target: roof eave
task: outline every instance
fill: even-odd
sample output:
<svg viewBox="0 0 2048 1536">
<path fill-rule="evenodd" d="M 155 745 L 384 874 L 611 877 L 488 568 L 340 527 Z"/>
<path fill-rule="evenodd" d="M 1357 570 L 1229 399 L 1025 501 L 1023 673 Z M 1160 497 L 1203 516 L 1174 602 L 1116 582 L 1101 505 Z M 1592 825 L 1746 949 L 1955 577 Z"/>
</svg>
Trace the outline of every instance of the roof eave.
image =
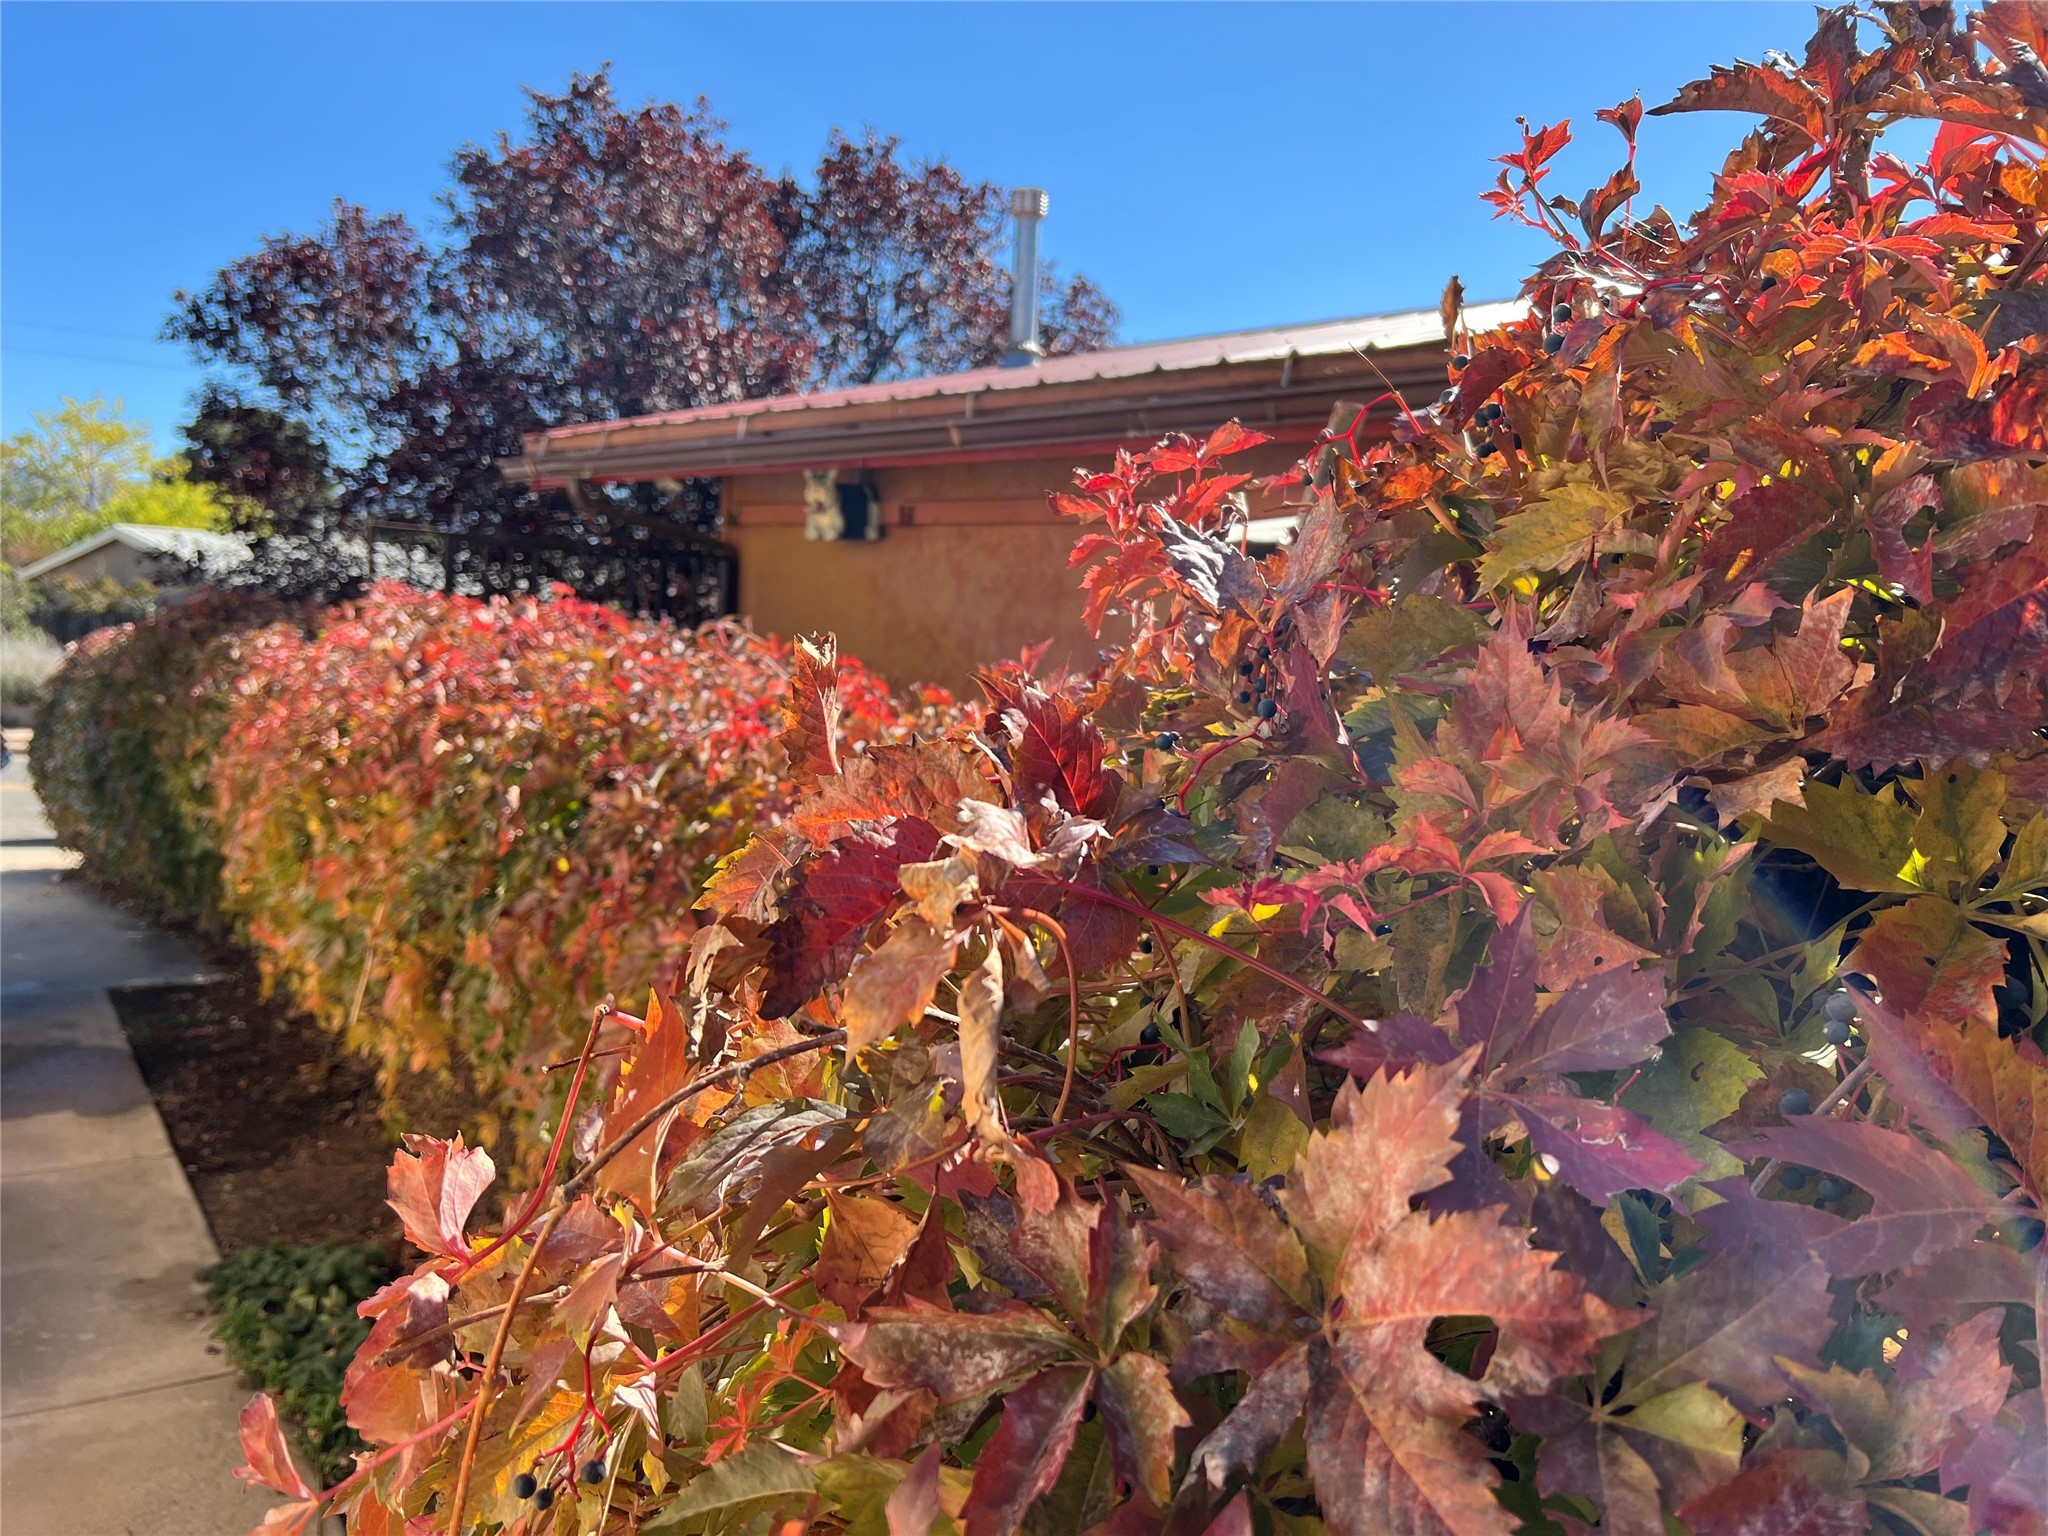
<svg viewBox="0 0 2048 1536">
<path fill-rule="evenodd" d="M 1234 417 L 1262 430 L 1320 428 L 1333 393 L 1382 392 L 1389 382 L 1403 390 L 1440 387 L 1443 343 L 1389 350 L 1373 356 L 1329 354 L 1257 364 L 1226 364 L 1112 381 L 1092 380 L 1040 385 L 1031 389 L 958 393 L 884 405 L 791 407 L 757 415 L 684 423 L 615 424 L 601 433 L 584 429 L 562 440 L 544 432 L 527 437 L 525 454 L 498 461 L 506 478 L 547 488 L 578 480 L 636 481 L 966 458 L 1027 458 L 1087 445 L 1097 450 L 1150 442 L 1171 432 L 1202 432 Z"/>
</svg>

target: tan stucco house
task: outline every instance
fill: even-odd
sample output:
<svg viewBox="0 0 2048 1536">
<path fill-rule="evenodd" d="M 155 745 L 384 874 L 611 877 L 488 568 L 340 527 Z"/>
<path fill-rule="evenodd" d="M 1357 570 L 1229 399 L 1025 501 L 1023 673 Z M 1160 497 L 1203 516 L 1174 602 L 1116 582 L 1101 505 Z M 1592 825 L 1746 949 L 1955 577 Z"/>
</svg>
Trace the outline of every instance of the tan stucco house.
<svg viewBox="0 0 2048 1536">
<path fill-rule="evenodd" d="M 500 462 L 506 476 L 546 488 L 707 478 L 721 482 L 724 537 L 738 552 L 736 612 L 763 630 L 785 634 L 834 632 L 843 648 L 895 680 L 961 685 L 974 667 L 1050 639 L 1050 660 L 1086 667 L 1096 647 L 1081 625 L 1078 574 L 1066 564 L 1078 526 L 1049 507 L 1049 492 L 1071 488 L 1076 470 L 1105 468 L 1118 448 L 1147 446 L 1168 432 L 1205 433 L 1233 417 L 1275 438 L 1242 462 L 1253 473 L 1277 472 L 1298 458 L 1342 402 L 1372 402 L 1392 384 L 1411 402 L 1430 401 L 1445 385 L 1447 355 L 1441 319 L 1433 309 L 1118 348 L 953 374 L 558 428 L 528 436 L 519 457 Z M 1517 307 L 1484 305 L 1467 312 L 1475 331 L 1507 318 Z M 1370 418 L 1382 431 L 1395 412 L 1386 402 Z"/>
</svg>

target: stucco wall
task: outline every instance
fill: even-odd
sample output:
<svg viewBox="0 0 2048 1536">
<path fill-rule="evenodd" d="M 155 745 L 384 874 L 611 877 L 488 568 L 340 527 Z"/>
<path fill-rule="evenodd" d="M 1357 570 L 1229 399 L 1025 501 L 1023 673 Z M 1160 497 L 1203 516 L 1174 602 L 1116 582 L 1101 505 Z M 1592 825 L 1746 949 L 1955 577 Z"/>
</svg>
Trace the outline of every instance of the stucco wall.
<svg viewBox="0 0 2048 1536">
<path fill-rule="evenodd" d="M 784 635 L 832 631 L 843 649 L 897 682 L 931 681 L 960 690 L 975 666 L 1011 655 L 1043 639 L 1055 642 L 1049 659 L 1085 668 L 1096 649 L 1079 620 L 1080 592 L 1064 561 L 1075 537 L 1073 528 L 1041 524 L 1004 526 L 893 527 L 876 543 L 809 543 L 800 526 L 738 527 L 727 534 L 740 550 L 740 611 L 755 627 Z"/>
<path fill-rule="evenodd" d="M 40 579 L 47 585 L 62 580 L 89 583 L 104 580 L 129 583 L 160 578 L 162 574 L 158 557 L 145 554 L 123 543 L 112 542 L 77 558 Z"/>
<path fill-rule="evenodd" d="M 1072 461 L 998 462 L 869 470 L 882 508 L 885 532 L 876 542 L 811 542 L 803 537 L 801 476 L 795 473 L 734 476 L 725 483 L 726 537 L 739 548 L 741 614 L 762 630 L 787 635 L 832 632 L 843 649 L 897 682 L 931 681 L 960 690 L 976 667 L 1050 640 L 1047 662 L 1086 670 L 1099 646 L 1082 625 L 1079 574 L 1066 561 L 1082 525 L 1050 511 L 1048 492 L 1073 486 Z M 1246 457 L 1245 470 L 1265 474 L 1291 461 L 1299 449 L 1275 449 Z"/>
</svg>

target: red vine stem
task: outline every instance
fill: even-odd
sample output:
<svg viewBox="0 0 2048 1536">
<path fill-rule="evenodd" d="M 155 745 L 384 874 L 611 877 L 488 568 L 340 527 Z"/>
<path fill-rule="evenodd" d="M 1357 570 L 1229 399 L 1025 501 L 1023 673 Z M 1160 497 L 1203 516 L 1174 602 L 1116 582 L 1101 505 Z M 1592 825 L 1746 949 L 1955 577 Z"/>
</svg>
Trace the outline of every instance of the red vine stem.
<svg viewBox="0 0 2048 1536">
<path fill-rule="evenodd" d="M 1250 953 L 1235 948 L 1211 935 L 1107 891 L 1056 878 L 1051 882 L 1065 891 L 1112 906 L 1145 920 L 1150 920 L 1188 939 L 1205 945 L 1240 962 L 1326 1008 L 1341 1019 L 1357 1028 L 1376 1032 L 1379 1025 L 1350 1011 L 1321 992 Z"/>
<path fill-rule="evenodd" d="M 567 1202 L 557 1202 L 534 1234 L 531 1248 L 519 1272 L 490 1346 L 474 1400 L 477 1408 L 469 1424 L 449 1506 L 447 1536 L 460 1536 L 474 1463 L 494 1389 L 519 1306 L 538 1266 L 539 1258 L 556 1223 L 568 1207 Z"/>
<path fill-rule="evenodd" d="M 1187 776 L 1176 793 L 1176 806 L 1181 813 L 1185 814 L 1187 797 L 1195 785 L 1202 770 L 1210 759 L 1229 747 L 1243 743 L 1251 738 L 1243 733 L 1227 737 L 1213 743 L 1198 753 L 1189 767 Z"/>
<path fill-rule="evenodd" d="M 566 1203 L 587 1189 L 600 1171 L 667 1114 L 697 1094 L 724 1082 L 743 1078 L 756 1070 L 799 1055 L 846 1042 L 845 1029 L 832 1029 L 797 1042 L 731 1064 L 707 1074 L 678 1089 L 653 1106 L 603 1148 L 560 1189 Z"/>
<path fill-rule="evenodd" d="M 330 1505 L 341 1498 L 373 1471 L 415 1445 L 445 1432 L 474 1410 L 477 1399 L 471 1398 L 444 1418 L 380 1450 L 359 1464 L 349 1476 L 319 1495 L 321 1504 Z"/>
<path fill-rule="evenodd" d="M 1060 948 L 1068 983 L 1069 1001 L 1069 1025 L 1068 1048 L 1061 1091 L 1051 1118 L 1056 1122 L 1063 1117 L 1071 1097 L 1076 1075 L 1080 1021 L 1080 999 L 1078 979 L 1068 936 L 1064 926 L 1046 914 L 1032 909 L 990 909 L 997 919 L 1022 944 L 1029 945 L 1030 939 L 1007 920 L 1007 913 L 1014 913 L 1040 925 L 1053 935 Z"/>
<path fill-rule="evenodd" d="M 596 1007 L 539 1181 L 524 1207 L 499 1237 L 464 1261 L 449 1281 L 451 1288 L 501 1250 L 534 1219 L 547 1195 L 549 1186 L 554 1178 L 602 1024 L 614 1010 L 610 1001 Z"/>
</svg>

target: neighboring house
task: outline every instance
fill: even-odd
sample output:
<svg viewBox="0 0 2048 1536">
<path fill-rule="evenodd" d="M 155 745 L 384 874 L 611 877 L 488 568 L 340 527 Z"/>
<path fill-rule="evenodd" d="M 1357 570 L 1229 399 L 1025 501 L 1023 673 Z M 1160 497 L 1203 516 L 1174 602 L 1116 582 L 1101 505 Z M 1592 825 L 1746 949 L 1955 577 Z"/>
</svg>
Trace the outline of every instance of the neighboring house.
<svg viewBox="0 0 2048 1536">
<path fill-rule="evenodd" d="M 1243 470 L 1270 474 L 1291 465 L 1337 413 L 1349 418 L 1393 384 L 1412 402 L 1430 401 L 1446 385 L 1446 347 L 1439 313 L 1431 310 L 1236 333 L 1025 362 L 955 374 L 559 428 L 527 436 L 521 457 L 500 463 L 508 478 L 576 492 L 585 483 L 720 479 L 725 536 L 738 552 L 737 612 L 761 629 L 784 634 L 834 632 L 843 648 L 895 679 L 962 685 L 972 668 L 1051 639 L 1050 661 L 1087 667 L 1097 647 L 1080 622 L 1079 574 L 1066 563 L 1080 525 L 1052 511 L 1048 493 L 1073 487 L 1075 470 L 1106 468 L 1117 449 L 1147 446 L 1168 432 L 1204 434 L 1233 417 L 1277 440 L 1238 459 Z M 1519 305 L 1482 305 L 1467 313 L 1475 331 L 1519 313 Z M 1371 418 L 1383 434 L 1392 409 L 1383 403 Z"/>
<path fill-rule="evenodd" d="M 89 585 L 104 582 L 125 586 L 146 582 L 174 587 L 227 574 L 250 560 L 250 544 L 242 536 L 186 527 L 124 523 L 116 523 L 96 534 L 19 569 L 19 578 L 52 589 L 61 584 Z"/>
</svg>

